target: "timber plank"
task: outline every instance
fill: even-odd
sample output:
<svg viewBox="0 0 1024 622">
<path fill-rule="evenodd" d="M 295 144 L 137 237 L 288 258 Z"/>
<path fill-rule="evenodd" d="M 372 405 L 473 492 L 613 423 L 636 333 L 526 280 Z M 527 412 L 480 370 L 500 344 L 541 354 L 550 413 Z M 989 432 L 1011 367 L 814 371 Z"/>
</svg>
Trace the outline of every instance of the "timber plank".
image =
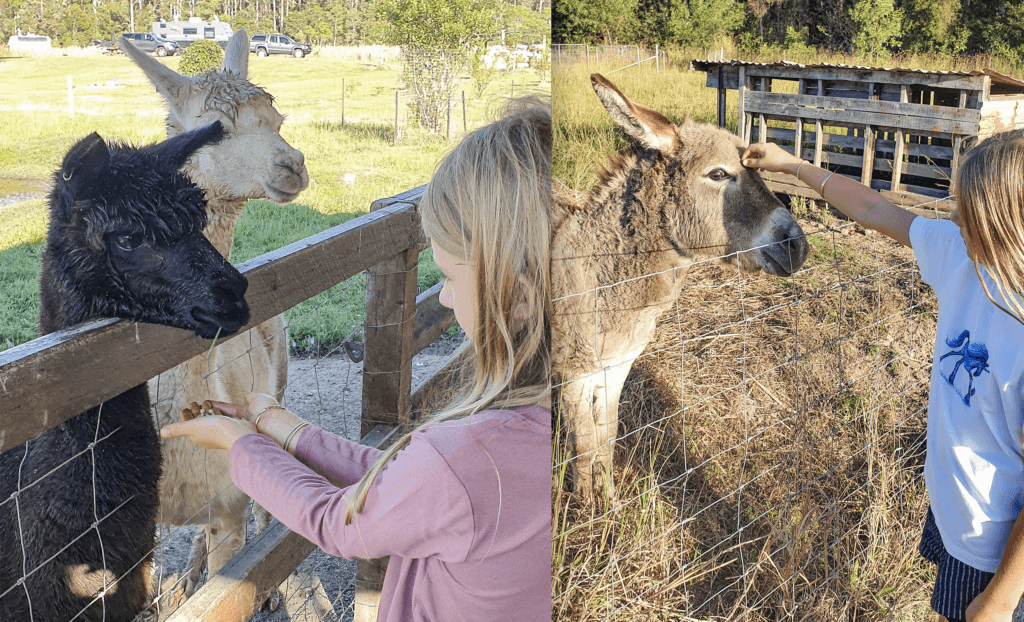
<svg viewBox="0 0 1024 622">
<path fill-rule="evenodd" d="M 939 119 L 933 121 L 925 118 L 911 117 L 897 115 L 870 113 L 860 113 L 856 121 L 847 111 L 809 108 L 794 106 L 752 106 L 751 113 L 771 120 L 792 121 L 797 117 L 819 121 L 828 126 L 855 128 L 860 128 L 869 123 L 882 131 L 895 131 L 901 128 L 910 133 L 928 137 L 949 139 L 951 134 L 972 135 L 981 127 L 980 123 L 967 123 L 947 121 Z"/>
<path fill-rule="evenodd" d="M 949 181 L 951 168 L 931 165 L 903 162 L 902 169 L 904 174 L 930 178 L 940 181 Z M 861 168 L 863 164 L 863 160 L 861 156 L 834 153 L 826 151 L 823 155 L 823 163 L 834 165 Z M 893 169 L 892 159 L 884 158 L 878 158 L 873 161 L 873 170 L 887 172 Z M 813 152 L 806 148 L 802 154 L 802 159 L 809 160 L 813 156 Z"/>
<path fill-rule="evenodd" d="M 892 203 L 916 214 L 931 213 L 937 210 L 941 214 L 948 214 L 955 206 L 955 201 L 944 197 L 934 197 L 922 195 L 911 192 L 893 192 L 883 187 L 887 182 L 875 182 L 873 184 L 879 184 L 878 191 L 884 198 Z M 766 180 L 768 187 L 774 192 L 806 197 L 816 200 L 823 200 L 816 190 L 810 188 L 801 182 L 787 183 L 776 173 L 773 180 Z M 796 181 L 795 177 L 787 176 L 789 180 Z"/>
<path fill-rule="evenodd" d="M 417 296 L 415 320 L 413 332 L 413 345 L 412 350 L 414 354 L 422 350 L 456 323 L 455 316 L 453 310 L 441 305 L 439 301 L 439 294 L 444 285 L 442 281 Z"/>
<path fill-rule="evenodd" d="M 209 349 L 212 342 L 175 328 L 124 321 L 103 320 L 54 333 L 0 353 L 0 452 L 6 451 L 82 412 Z M 413 244 L 419 235 L 419 222 L 412 205 L 400 203 L 358 218 L 237 266 L 249 281 L 250 323 L 241 329 L 241 333 Z"/>
<path fill-rule="evenodd" d="M 835 98 L 819 98 L 815 96 L 800 96 L 778 93 L 767 93 L 752 91 L 746 94 L 745 109 L 749 112 L 775 119 L 791 119 L 800 117 L 831 122 L 836 125 L 859 128 L 866 124 L 893 129 L 915 130 L 944 134 L 973 134 L 977 132 L 981 118 L 979 111 L 944 107 L 935 107 L 874 100 L 856 100 L 856 106 L 852 105 L 855 100 L 838 99 L 836 104 L 826 107 L 812 107 L 816 103 L 810 100 L 830 100 Z M 903 110 L 885 110 L 883 106 L 899 107 L 908 106 L 942 111 L 934 115 L 912 114 Z"/>
<path fill-rule="evenodd" d="M 991 80 L 988 76 L 979 75 L 975 76 L 951 75 L 910 71 L 904 72 L 897 69 L 878 71 L 864 69 L 797 66 L 791 67 L 765 67 L 745 65 L 746 75 L 753 78 L 765 77 L 797 81 L 801 79 L 858 82 L 870 82 L 901 85 L 912 85 L 948 89 L 965 89 L 971 91 L 982 91 L 986 80 Z M 736 89 L 738 85 L 738 66 L 724 65 L 722 74 L 726 89 Z M 712 69 L 699 69 L 707 73 L 707 87 L 718 88 L 717 66 Z"/>
</svg>

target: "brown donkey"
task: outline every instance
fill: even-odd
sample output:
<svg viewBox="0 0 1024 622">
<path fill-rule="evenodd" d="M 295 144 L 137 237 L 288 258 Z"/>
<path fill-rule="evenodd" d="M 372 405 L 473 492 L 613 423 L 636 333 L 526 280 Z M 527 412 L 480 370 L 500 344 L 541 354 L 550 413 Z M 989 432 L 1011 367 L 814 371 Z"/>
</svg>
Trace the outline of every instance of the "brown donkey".
<svg viewBox="0 0 1024 622">
<path fill-rule="evenodd" d="M 579 207 L 571 207 L 556 196 L 555 231 L 552 242 L 552 277 L 556 303 L 553 330 L 555 374 L 560 383 L 561 410 L 575 454 L 575 490 L 586 500 L 603 487 L 608 496 L 615 494 L 611 474 L 613 439 L 617 436 L 618 400 L 630 368 L 652 338 L 658 317 L 675 303 L 688 267 L 696 261 L 718 257 L 749 272 L 761 271 L 786 277 L 803 265 L 809 247 L 797 222 L 766 186 L 757 171 L 743 167 L 739 159 L 745 147 L 741 139 L 714 125 L 693 123 L 674 124 L 658 112 L 630 101 L 607 78 L 593 73 L 590 82 L 611 117 L 635 142 L 630 148 L 612 158 L 595 189 Z"/>
</svg>

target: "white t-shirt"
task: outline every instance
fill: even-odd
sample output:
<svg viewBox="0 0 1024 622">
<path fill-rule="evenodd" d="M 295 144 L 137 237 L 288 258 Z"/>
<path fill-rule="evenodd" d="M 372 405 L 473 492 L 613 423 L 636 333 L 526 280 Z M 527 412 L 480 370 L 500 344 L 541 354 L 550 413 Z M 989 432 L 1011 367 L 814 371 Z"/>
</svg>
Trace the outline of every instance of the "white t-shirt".
<svg viewBox="0 0 1024 622">
<path fill-rule="evenodd" d="M 956 225 L 950 222 L 918 217 L 911 222 L 910 239 L 924 281 L 936 292 L 939 310 L 928 409 L 925 479 L 936 523 L 947 551 L 963 563 L 988 573 L 996 571 L 1016 518 L 1024 501 L 1024 456 L 1017 435 L 1024 422 L 1024 380 L 1024 327 L 988 300 Z M 1000 300 L 997 288 L 983 269 L 982 273 L 994 297 Z"/>
</svg>

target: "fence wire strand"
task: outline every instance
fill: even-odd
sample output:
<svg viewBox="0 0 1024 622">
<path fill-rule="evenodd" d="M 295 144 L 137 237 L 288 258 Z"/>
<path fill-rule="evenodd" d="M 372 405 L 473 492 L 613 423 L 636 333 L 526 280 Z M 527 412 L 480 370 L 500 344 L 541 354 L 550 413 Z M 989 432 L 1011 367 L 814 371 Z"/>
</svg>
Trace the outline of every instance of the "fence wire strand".
<svg viewBox="0 0 1024 622">
<path fill-rule="evenodd" d="M 672 267 L 671 281 L 680 293 L 658 323 L 655 336 L 634 362 L 619 404 L 619 424 L 589 456 L 573 455 L 561 433 L 553 466 L 555 529 L 553 539 L 554 609 L 557 620 L 615 620 L 666 612 L 673 619 L 725 620 L 888 619 L 914 609 L 928 580 L 928 567 L 914 555 L 927 501 L 921 471 L 930 361 L 919 361 L 920 344 L 934 339 L 936 300 L 920 279 L 911 251 L 851 223 L 836 223 L 825 212 L 799 214 L 811 254 L 803 269 L 785 279 L 744 274 L 738 253 L 696 261 L 687 271 Z M 603 502 L 579 498 L 567 477 L 576 461 L 612 452 L 615 494 Z M 624 286 L 642 287 L 668 276 L 668 271 L 597 283 L 590 291 L 561 293 L 555 302 L 570 303 L 593 295 L 593 318 L 608 312 L 601 294 Z M 598 372 L 556 379 L 555 389 L 610 374 L 609 362 L 601 361 Z"/>
</svg>

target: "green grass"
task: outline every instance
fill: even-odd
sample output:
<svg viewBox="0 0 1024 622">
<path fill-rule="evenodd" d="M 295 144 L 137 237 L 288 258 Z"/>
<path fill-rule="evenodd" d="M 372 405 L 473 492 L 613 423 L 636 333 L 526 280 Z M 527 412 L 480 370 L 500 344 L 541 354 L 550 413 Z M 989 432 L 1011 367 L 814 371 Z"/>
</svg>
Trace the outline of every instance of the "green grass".
<svg viewBox="0 0 1024 622">
<path fill-rule="evenodd" d="M 462 135 L 461 91 L 465 90 L 467 127 L 470 131 L 492 119 L 507 93 L 550 93 L 550 85 L 540 83 L 537 72 L 527 70 L 499 74 L 481 98 L 476 100 L 470 79 L 463 80 L 453 97 L 452 140 L 414 127 L 407 108 L 408 95 L 400 98 L 401 141 L 394 145 L 395 90 L 399 85 L 399 66 L 380 69 L 370 64 L 315 55 L 302 60 L 274 57 L 249 59 L 250 80 L 274 94 L 276 108 L 287 117 L 281 136 L 305 155 L 311 183 L 294 204 L 281 207 L 266 201 L 252 201 L 238 222 L 232 254 L 234 263 L 262 254 L 367 212 L 373 200 L 391 196 L 427 182 L 438 160 Z M 0 89 L 0 195 L 45 191 L 66 150 L 77 140 L 94 130 L 105 138 L 144 144 L 164 139 L 166 106 L 143 75 L 124 55 L 0 58 L 0 83 L 18 85 L 16 89 Z M 5 286 L 0 294 L 0 350 L 33 338 L 38 315 L 37 288 L 39 255 L 46 228 L 46 205 L 41 198 L 0 208 L 0 269 Z M 361 324 L 366 292 L 362 275 L 296 307 L 288 313 L 295 350 L 304 351 L 331 349 Z M 422 291 L 440 279 L 428 250 L 421 257 L 419 285 Z M 70 75 L 73 86 L 75 116 L 69 114 L 67 84 Z M 159 60 L 176 69 L 178 57 Z M 342 79 L 344 83 L 344 125 L 342 121 Z M 356 176 L 353 183 L 344 182 L 347 173 Z"/>
<path fill-rule="evenodd" d="M 631 100 L 658 111 L 674 122 L 681 122 L 687 118 L 701 122 L 716 123 L 717 107 L 714 91 L 705 87 L 706 75 L 702 72 L 684 71 L 674 66 L 656 71 L 652 65 L 647 64 L 611 73 L 617 66 L 581 63 L 571 65 L 555 65 L 552 74 L 553 106 L 555 111 L 553 175 L 575 190 L 589 189 L 597 179 L 597 174 L 609 154 L 618 151 L 628 145 L 624 133 L 616 127 L 593 91 L 589 77 L 591 73 L 601 73 L 610 80 Z M 727 91 L 727 126 L 735 132 L 738 103 L 736 91 Z"/>
</svg>

